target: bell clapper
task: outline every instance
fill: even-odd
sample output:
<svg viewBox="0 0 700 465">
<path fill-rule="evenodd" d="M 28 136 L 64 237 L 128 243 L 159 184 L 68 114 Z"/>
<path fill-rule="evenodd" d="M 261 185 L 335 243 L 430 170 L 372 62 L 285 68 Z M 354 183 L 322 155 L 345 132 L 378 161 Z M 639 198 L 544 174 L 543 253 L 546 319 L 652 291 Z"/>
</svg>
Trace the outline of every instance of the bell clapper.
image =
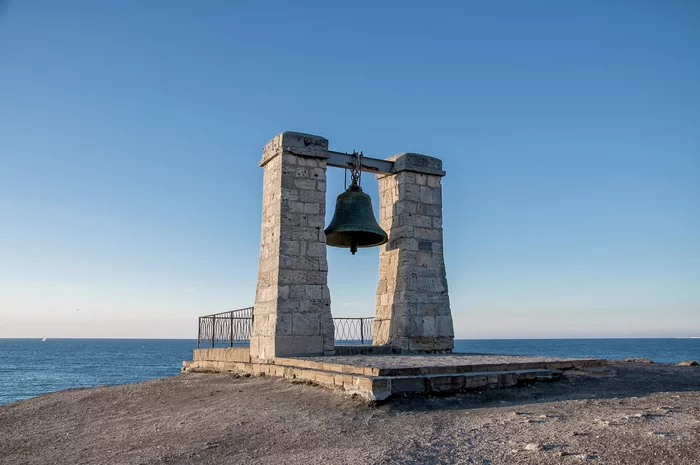
<svg viewBox="0 0 700 465">
<path fill-rule="evenodd" d="M 354 235 L 351 240 L 351 245 L 350 250 L 353 255 L 357 252 L 357 248 L 358 242 L 356 237 Z"/>
</svg>

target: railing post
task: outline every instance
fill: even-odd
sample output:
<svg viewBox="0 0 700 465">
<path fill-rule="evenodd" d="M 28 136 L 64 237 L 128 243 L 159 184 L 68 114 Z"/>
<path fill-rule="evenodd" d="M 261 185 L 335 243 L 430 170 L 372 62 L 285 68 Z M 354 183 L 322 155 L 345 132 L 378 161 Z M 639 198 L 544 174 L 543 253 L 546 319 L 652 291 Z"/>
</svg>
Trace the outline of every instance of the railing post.
<svg viewBox="0 0 700 465">
<path fill-rule="evenodd" d="M 216 347 L 215 346 L 215 331 L 216 319 L 216 315 L 213 315 L 212 318 L 212 348 Z"/>
<path fill-rule="evenodd" d="M 198 320 L 198 332 L 197 343 L 197 347 L 198 349 L 200 345 L 201 335 L 201 323 L 202 317 L 199 317 Z"/>
<path fill-rule="evenodd" d="M 230 347 L 233 347 L 234 328 L 233 326 L 234 322 L 233 317 L 233 312 L 230 312 Z"/>
<path fill-rule="evenodd" d="M 359 319 L 360 325 L 360 331 L 361 341 L 361 345 L 364 345 L 364 330 L 363 319 L 361 318 Z"/>
</svg>

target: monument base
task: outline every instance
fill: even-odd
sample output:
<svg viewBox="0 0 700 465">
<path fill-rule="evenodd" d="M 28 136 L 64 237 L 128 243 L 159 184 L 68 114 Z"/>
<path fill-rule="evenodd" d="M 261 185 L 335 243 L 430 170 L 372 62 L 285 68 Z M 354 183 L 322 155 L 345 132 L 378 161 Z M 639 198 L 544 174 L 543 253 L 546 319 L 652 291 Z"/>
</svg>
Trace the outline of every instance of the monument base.
<svg viewBox="0 0 700 465">
<path fill-rule="evenodd" d="M 473 354 L 444 354 L 432 355 L 410 354 L 346 355 L 276 358 L 273 363 L 251 363 L 247 346 L 217 349 L 196 349 L 193 360 L 183 362 L 182 372 L 213 371 L 226 371 L 275 376 L 337 388 L 351 394 L 356 394 L 370 401 L 381 401 L 398 394 L 447 394 L 479 389 L 512 387 L 522 383 L 556 379 L 563 370 L 607 365 L 607 360 L 578 358 L 534 357 Z"/>
</svg>

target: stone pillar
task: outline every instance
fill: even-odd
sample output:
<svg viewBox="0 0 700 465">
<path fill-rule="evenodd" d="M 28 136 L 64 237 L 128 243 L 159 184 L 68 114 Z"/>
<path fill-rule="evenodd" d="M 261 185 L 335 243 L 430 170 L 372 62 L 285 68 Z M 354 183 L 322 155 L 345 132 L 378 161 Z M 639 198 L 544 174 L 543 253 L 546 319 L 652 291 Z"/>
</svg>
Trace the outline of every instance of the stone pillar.
<svg viewBox="0 0 700 465">
<path fill-rule="evenodd" d="M 389 158 L 394 164 L 394 174 L 377 176 L 380 196 L 380 225 L 389 235 L 389 241 L 380 249 L 380 270 L 374 327 L 374 345 L 388 345 L 412 351 L 427 352 L 444 352 L 453 350 L 454 333 L 449 301 L 443 251 L 441 179 L 444 175 L 441 160 L 423 155 L 406 153 Z"/>
<path fill-rule="evenodd" d="M 262 233 L 251 345 L 251 358 L 255 361 L 266 361 L 283 356 L 332 354 L 334 350 L 334 329 L 330 309 L 330 295 L 327 283 L 327 264 L 324 228 L 325 219 L 326 167 L 328 140 L 319 136 L 289 132 L 285 132 L 278 135 L 265 146 L 260 164 L 264 169 Z"/>
</svg>

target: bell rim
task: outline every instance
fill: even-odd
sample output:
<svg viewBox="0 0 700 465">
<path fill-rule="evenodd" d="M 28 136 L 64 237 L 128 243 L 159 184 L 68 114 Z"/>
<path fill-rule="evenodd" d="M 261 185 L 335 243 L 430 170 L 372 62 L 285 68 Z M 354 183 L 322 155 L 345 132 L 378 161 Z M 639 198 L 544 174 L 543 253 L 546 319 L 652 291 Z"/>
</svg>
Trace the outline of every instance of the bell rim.
<svg viewBox="0 0 700 465">
<path fill-rule="evenodd" d="M 386 244 L 388 241 L 388 235 L 381 234 L 373 232 L 365 232 L 373 235 L 379 240 L 364 244 L 357 243 L 356 246 L 359 248 L 367 248 L 380 246 Z M 337 230 L 326 235 L 326 245 L 331 247 L 344 248 L 351 248 L 351 244 L 341 243 L 333 243 L 333 237 L 337 234 L 344 233 Z"/>
</svg>

